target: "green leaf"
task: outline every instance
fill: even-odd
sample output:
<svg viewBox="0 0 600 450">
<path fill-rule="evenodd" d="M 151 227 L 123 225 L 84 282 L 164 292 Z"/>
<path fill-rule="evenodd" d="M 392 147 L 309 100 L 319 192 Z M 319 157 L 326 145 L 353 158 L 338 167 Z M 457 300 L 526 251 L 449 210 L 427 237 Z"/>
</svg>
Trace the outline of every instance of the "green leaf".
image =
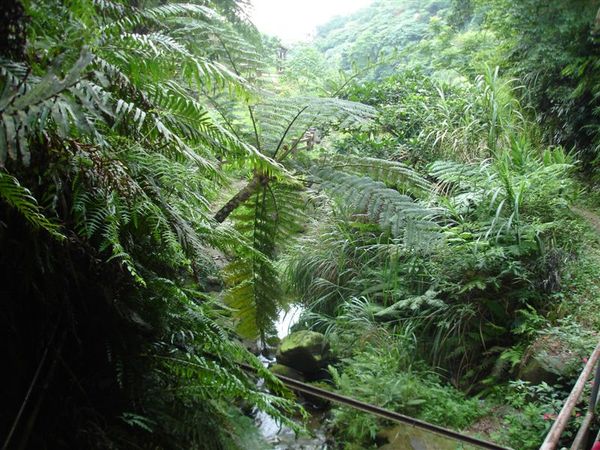
<svg viewBox="0 0 600 450">
<path fill-rule="evenodd" d="M 20 185 L 16 178 L 6 173 L 0 171 L 0 198 L 21 213 L 27 221 L 35 227 L 41 228 L 47 231 L 54 237 L 60 240 L 67 238 L 60 232 L 60 226 L 50 221 L 42 212 L 36 200 L 28 189 Z"/>
</svg>

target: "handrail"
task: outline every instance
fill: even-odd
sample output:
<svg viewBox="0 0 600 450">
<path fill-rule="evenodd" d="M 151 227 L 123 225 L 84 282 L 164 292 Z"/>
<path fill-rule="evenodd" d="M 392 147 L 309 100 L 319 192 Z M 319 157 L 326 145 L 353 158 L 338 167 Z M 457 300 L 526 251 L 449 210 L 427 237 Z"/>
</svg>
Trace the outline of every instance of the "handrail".
<svg viewBox="0 0 600 450">
<path fill-rule="evenodd" d="M 567 425 L 573 411 L 580 398 L 586 383 L 590 376 L 595 365 L 597 365 L 593 388 L 588 407 L 588 411 L 571 447 L 571 450 L 579 450 L 584 441 L 587 436 L 594 414 L 595 408 L 598 398 L 598 389 L 600 381 L 600 363 L 598 363 L 600 356 L 600 343 L 598 343 L 587 362 L 576 383 L 568 397 L 539 450 L 555 450 L 558 444 L 559 440 Z"/>
<path fill-rule="evenodd" d="M 469 444 L 481 448 L 492 450 L 511 450 L 498 444 L 467 435 L 411 417 L 351 398 L 310 385 L 278 374 L 272 374 L 290 389 L 347 406 L 400 423 L 406 424 L 438 434 L 448 438 Z M 243 369 L 256 374 L 256 368 L 245 364 L 239 364 Z"/>
<path fill-rule="evenodd" d="M 593 418 L 595 413 L 595 409 L 598 401 L 598 393 L 600 385 L 600 358 L 596 367 L 596 372 L 587 411 L 583 421 L 570 449 L 573 450 L 579 450 L 586 439 Z"/>
</svg>

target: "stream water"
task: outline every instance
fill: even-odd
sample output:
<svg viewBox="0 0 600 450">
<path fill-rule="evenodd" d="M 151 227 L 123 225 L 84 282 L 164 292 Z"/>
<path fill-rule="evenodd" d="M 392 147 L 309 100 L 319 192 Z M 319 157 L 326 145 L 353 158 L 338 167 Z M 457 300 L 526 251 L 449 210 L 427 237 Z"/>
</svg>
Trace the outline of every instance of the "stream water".
<svg viewBox="0 0 600 450">
<path fill-rule="evenodd" d="M 331 449 L 331 436 L 328 436 L 326 428 L 326 418 L 327 412 L 319 411 L 312 411 L 308 405 L 307 409 L 311 415 L 306 427 L 310 434 L 296 436 L 293 430 L 279 424 L 269 415 L 260 411 L 255 411 L 254 419 L 264 441 L 269 445 L 268 449 L 279 450 L 326 450 Z M 387 450 L 440 450 L 473 449 L 469 446 L 463 446 L 455 441 L 408 425 L 398 424 L 381 431 L 388 443 L 379 448 Z M 301 306 L 293 306 L 289 311 L 281 313 L 276 324 L 276 328 L 280 339 L 288 335 L 291 327 L 298 321 L 303 310 Z M 273 363 L 274 359 L 261 356 L 262 363 L 267 366 Z"/>
<path fill-rule="evenodd" d="M 323 412 L 318 412 L 312 414 L 307 426 L 312 435 L 303 435 L 297 436 L 291 428 L 285 426 L 281 426 L 269 415 L 258 410 L 255 415 L 255 421 L 264 440 L 275 450 L 327 450 L 327 437 L 323 425 Z M 298 321 L 303 309 L 301 306 L 293 306 L 286 312 L 281 312 L 276 325 L 278 336 L 281 339 L 288 335 L 291 327 Z M 268 365 L 274 362 L 274 359 L 270 359 L 265 357 L 261 357 L 263 364 Z"/>
</svg>

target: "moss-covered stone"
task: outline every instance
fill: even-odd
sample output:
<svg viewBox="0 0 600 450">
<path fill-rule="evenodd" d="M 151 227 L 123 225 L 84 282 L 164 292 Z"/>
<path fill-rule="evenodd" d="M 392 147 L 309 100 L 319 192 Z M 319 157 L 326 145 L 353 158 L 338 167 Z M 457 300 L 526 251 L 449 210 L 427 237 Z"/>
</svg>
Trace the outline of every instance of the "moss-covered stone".
<svg viewBox="0 0 600 450">
<path fill-rule="evenodd" d="M 299 348 L 305 348 L 315 352 L 320 352 L 322 348 L 326 345 L 326 339 L 324 335 L 320 333 L 308 330 L 302 330 L 300 331 L 294 332 L 284 338 L 281 343 L 280 348 L 281 352 L 287 352 Z"/>
<path fill-rule="evenodd" d="M 377 437 L 378 441 L 387 443 L 377 448 L 383 450 L 396 450 L 400 449 L 407 450 L 454 450 L 457 448 L 463 448 L 457 446 L 457 442 L 439 435 L 412 426 L 400 424 L 393 427 L 380 431 Z"/>
<path fill-rule="evenodd" d="M 582 366 L 581 358 L 570 348 L 568 344 L 555 337 L 549 336 L 542 336 L 533 343 L 527 351 L 519 372 L 519 378 L 537 385 L 542 382 L 553 384 L 561 377 L 566 378 L 575 375 Z"/>
<path fill-rule="evenodd" d="M 288 366 L 299 371 L 305 375 L 310 376 L 316 373 L 327 365 L 329 361 L 329 344 L 323 334 L 306 330 L 296 332 L 292 333 L 283 339 L 277 353 L 277 361 L 281 364 Z"/>
<path fill-rule="evenodd" d="M 303 375 L 298 371 L 292 368 L 282 364 L 275 364 L 268 368 L 273 374 L 277 375 L 281 375 L 299 381 L 304 381 L 305 379 Z"/>
</svg>

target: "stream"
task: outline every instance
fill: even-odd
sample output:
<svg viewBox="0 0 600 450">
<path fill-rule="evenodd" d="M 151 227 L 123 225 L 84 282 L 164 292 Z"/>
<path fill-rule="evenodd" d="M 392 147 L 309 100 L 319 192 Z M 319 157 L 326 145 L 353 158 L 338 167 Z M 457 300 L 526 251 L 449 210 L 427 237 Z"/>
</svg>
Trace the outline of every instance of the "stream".
<svg viewBox="0 0 600 450">
<path fill-rule="evenodd" d="M 279 450 L 332 450 L 331 437 L 327 433 L 327 411 L 311 409 L 310 405 L 304 405 L 310 416 L 306 427 L 310 434 L 296 436 L 293 430 L 285 426 L 281 426 L 269 415 L 261 411 L 254 410 L 254 420 L 264 441 L 269 445 L 268 449 Z M 380 434 L 388 442 L 380 447 L 381 450 L 439 450 L 474 449 L 470 446 L 464 446 L 453 440 L 406 424 L 396 424 L 381 430 Z M 276 326 L 278 337 L 282 339 L 289 334 L 289 330 L 299 319 L 303 311 L 302 306 L 293 306 L 289 311 L 280 313 Z M 275 358 L 259 357 L 266 367 L 275 362 Z"/>
<path fill-rule="evenodd" d="M 307 408 L 308 411 L 311 415 L 306 426 L 308 430 L 312 433 L 312 436 L 304 434 L 297 437 L 292 429 L 285 426 L 281 426 L 269 415 L 261 411 L 255 411 L 255 421 L 264 440 L 275 450 L 326 450 L 329 448 L 327 444 L 327 436 L 324 428 L 323 411 L 318 411 L 314 412 Z M 303 309 L 301 306 L 294 305 L 287 312 L 283 311 L 280 314 L 276 324 L 277 333 L 279 338 L 282 339 L 289 334 L 290 328 L 298 321 Z M 274 363 L 275 359 L 271 359 L 261 356 L 261 359 L 266 366 Z"/>
</svg>

